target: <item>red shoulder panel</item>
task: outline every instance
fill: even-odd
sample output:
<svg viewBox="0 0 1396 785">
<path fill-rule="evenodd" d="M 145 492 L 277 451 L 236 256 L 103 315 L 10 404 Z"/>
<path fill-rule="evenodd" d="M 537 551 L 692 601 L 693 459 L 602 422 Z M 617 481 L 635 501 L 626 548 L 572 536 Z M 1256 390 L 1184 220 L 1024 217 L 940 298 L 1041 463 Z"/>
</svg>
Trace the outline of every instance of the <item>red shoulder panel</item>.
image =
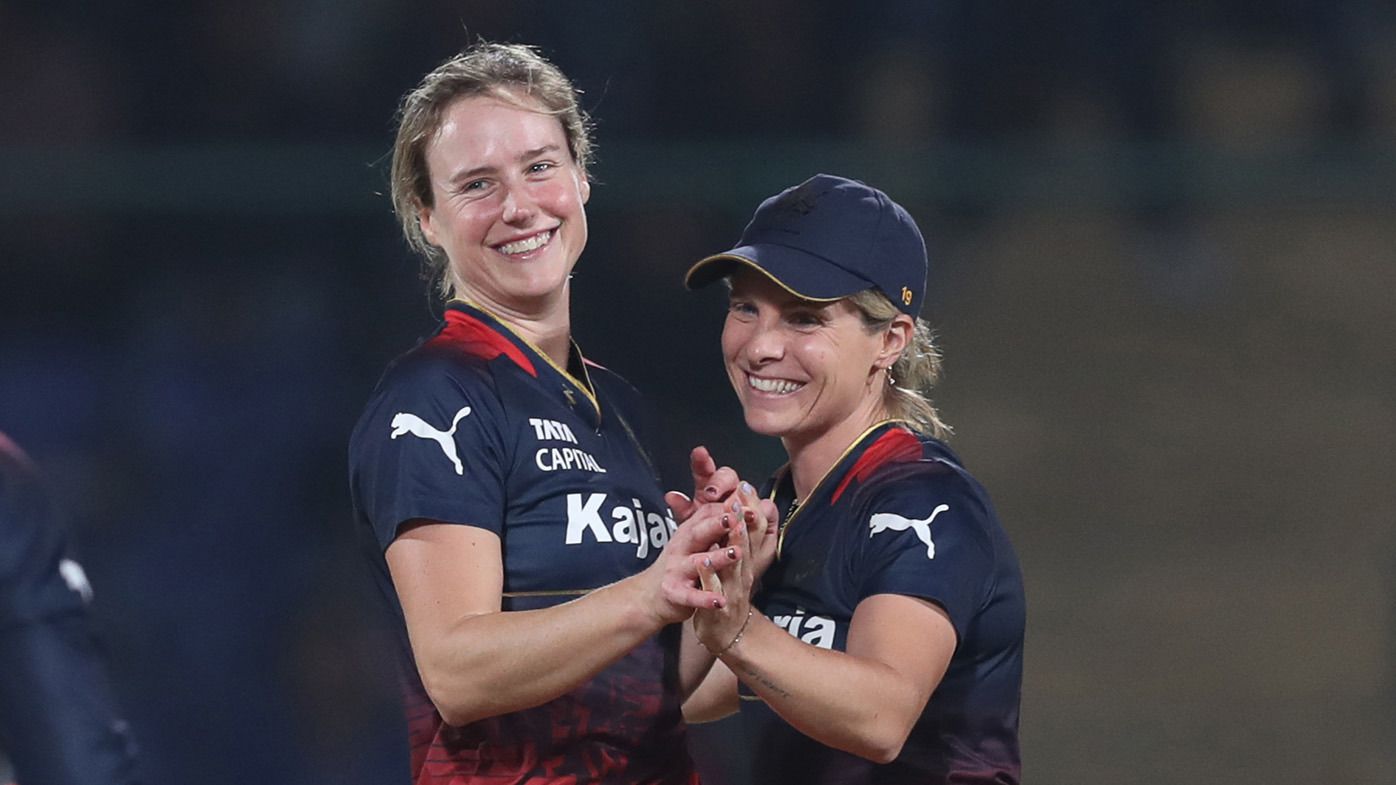
<svg viewBox="0 0 1396 785">
<path fill-rule="evenodd" d="M 445 314 L 445 327 L 430 343 L 448 344 L 473 356 L 488 360 L 492 360 L 502 354 L 508 356 L 515 364 L 535 378 L 538 376 L 536 369 L 526 354 L 507 338 L 489 325 L 470 314 L 448 309 Z"/>
<path fill-rule="evenodd" d="M 922 445 L 915 435 L 902 428 L 893 428 L 885 433 L 869 446 L 850 469 L 832 495 L 831 503 L 837 501 L 847 486 L 855 479 L 860 482 L 879 467 L 891 462 L 908 462 L 918 460 L 922 455 Z"/>
</svg>

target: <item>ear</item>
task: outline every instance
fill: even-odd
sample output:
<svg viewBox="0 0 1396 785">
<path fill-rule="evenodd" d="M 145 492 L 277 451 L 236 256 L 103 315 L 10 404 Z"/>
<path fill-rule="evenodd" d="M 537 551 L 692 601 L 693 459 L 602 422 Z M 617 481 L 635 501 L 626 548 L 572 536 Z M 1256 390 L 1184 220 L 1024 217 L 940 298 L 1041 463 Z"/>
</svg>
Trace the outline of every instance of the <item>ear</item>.
<svg viewBox="0 0 1396 785">
<path fill-rule="evenodd" d="M 433 207 L 423 205 L 419 201 L 417 204 L 418 222 L 420 230 L 427 241 L 431 244 L 439 247 L 440 245 L 435 232 L 433 220 L 434 212 Z"/>
<path fill-rule="evenodd" d="M 877 358 L 876 367 L 885 370 L 890 369 L 911 344 L 915 329 L 915 323 L 913 319 L 905 314 L 898 313 L 882 336 L 882 344 Z"/>
<path fill-rule="evenodd" d="M 588 202 L 591 191 L 591 187 L 589 179 L 585 172 L 580 172 L 578 176 L 580 177 L 579 187 L 579 191 L 581 195 L 581 202 L 584 206 Z"/>
</svg>

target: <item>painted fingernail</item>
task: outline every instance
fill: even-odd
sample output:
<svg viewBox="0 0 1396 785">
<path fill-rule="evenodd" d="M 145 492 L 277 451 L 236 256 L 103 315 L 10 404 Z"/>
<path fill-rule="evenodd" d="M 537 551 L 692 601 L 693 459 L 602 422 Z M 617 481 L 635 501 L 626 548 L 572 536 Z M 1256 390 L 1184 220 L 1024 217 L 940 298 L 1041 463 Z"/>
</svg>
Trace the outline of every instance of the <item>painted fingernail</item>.
<svg viewBox="0 0 1396 785">
<path fill-rule="evenodd" d="M 724 529 L 730 528 L 730 520 L 728 515 L 724 514 L 721 519 L 721 524 Z"/>
<path fill-rule="evenodd" d="M 714 485 L 710 485 L 705 487 L 703 492 L 709 496 L 714 498 L 718 496 L 718 489 Z"/>
<path fill-rule="evenodd" d="M 712 568 L 712 562 L 710 558 L 705 558 L 704 562 L 704 566 L 710 569 Z"/>
<path fill-rule="evenodd" d="M 712 607 L 715 609 L 721 609 L 721 601 L 715 598 L 712 602 Z"/>
<path fill-rule="evenodd" d="M 755 491 L 753 486 L 749 483 L 745 481 L 741 481 L 741 487 L 742 491 L 748 494 L 753 494 L 754 496 Z"/>
<path fill-rule="evenodd" d="M 736 514 L 740 515 L 743 509 L 740 501 L 736 501 L 733 505 L 733 510 Z"/>
<path fill-rule="evenodd" d="M 728 547 L 727 551 L 727 555 L 729 559 L 736 560 L 737 556 L 735 548 Z"/>
</svg>

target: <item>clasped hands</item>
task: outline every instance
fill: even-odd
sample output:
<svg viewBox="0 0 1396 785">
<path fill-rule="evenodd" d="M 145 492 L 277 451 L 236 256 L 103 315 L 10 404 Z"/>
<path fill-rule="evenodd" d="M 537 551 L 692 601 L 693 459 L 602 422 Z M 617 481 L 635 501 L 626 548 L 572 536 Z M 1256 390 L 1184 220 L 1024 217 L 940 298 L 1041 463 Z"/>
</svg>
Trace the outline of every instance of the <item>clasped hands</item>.
<svg viewBox="0 0 1396 785">
<path fill-rule="evenodd" d="M 718 468 L 706 449 L 698 446 L 690 455 L 695 491 L 692 498 L 678 492 L 666 493 L 666 501 L 681 524 L 664 552 L 666 566 L 660 592 L 673 622 L 691 616 L 698 639 L 712 654 L 722 654 L 734 644 L 744 630 L 752 612 L 750 603 L 753 586 L 774 559 L 777 541 L 777 512 L 773 501 L 759 498 L 754 487 L 740 480 L 730 467 Z"/>
</svg>

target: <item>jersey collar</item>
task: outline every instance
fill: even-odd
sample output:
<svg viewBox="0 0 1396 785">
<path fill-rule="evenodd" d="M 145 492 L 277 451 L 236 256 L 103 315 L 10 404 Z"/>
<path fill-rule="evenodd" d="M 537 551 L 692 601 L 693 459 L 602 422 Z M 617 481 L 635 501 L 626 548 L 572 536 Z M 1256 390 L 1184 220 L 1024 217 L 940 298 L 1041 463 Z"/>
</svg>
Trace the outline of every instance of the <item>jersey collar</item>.
<svg viewBox="0 0 1396 785">
<path fill-rule="evenodd" d="M 541 365 L 551 369 L 562 381 L 561 393 L 571 407 L 576 407 L 579 397 L 587 401 L 598 425 L 601 419 L 601 408 L 587 369 L 587 362 L 575 340 L 569 339 L 569 368 L 563 368 L 553 361 L 549 356 L 521 334 L 509 323 L 484 307 L 463 298 L 456 298 L 447 302 L 447 309 L 463 313 L 484 323 L 507 341 L 535 368 Z M 532 375 L 539 376 L 535 370 Z"/>
<path fill-rule="evenodd" d="M 796 506 L 793 479 L 788 462 L 778 470 L 771 488 L 770 497 L 779 510 L 789 507 L 790 511 L 780 525 L 777 544 L 777 559 L 781 554 L 786 534 L 797 517 L 814 504 L 825 506 L 832 505 L 843 492 L 849 480 L 853 479 L 854 470 L 865 453 L 889 431 L 899 429 L 915 438 L 915 432 L 906 420 L 888 419 L 874 424 L 857 437 L 845 450 L 814 486 L 807 497 Z"/>
</svg>

